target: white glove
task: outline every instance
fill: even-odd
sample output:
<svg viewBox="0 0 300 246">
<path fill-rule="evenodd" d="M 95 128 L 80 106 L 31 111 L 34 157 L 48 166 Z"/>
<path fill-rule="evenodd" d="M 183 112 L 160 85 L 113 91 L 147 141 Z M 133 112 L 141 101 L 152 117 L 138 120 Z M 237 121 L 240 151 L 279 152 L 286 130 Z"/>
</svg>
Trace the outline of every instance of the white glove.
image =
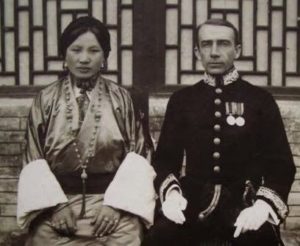
<svg viewBox="0 0 300 246">
<path fill-rule="evenodd" d="M 164 215 L 170 220 L 176 223 L 177 224 L 183 224 L 186 220 L 184 215 L 182 211 L 186 209 L 187 204 L 187 200 L 176 190 L 172 190 L 167 195 L 166 199 L 162 204 L 162 210 Z"/>
<path fill-rule="evenodd" d="M 271 206 L 262 200 L 257 200 L 254 205 L 241 211 L 234 225 L 236 229 L 234 233 L 234 238 L 237 238 L 240 234 L 248 231 L 251 230 L 255 231 L 259 229 L 268 219 L 270 215 L 270 211 L 272 210 Z"/>
</svg>

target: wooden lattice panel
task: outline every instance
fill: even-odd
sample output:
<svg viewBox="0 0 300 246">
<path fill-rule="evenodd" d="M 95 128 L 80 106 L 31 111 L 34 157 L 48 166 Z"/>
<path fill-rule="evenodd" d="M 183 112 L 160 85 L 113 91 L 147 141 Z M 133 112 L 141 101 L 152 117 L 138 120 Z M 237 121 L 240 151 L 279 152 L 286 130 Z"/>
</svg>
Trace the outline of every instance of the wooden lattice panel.
<svg viewBox="0 0 300 246">
<path fill-rule="evenodd" d="M 226 19 L 232 22 L 240 31 L 243 49 L 241 59 L 235 63 L 245 78 L 248 79 L 255 84 L 263 86 L 276 86 L 283 87 L 300 86 L 300 55 L 299 51 L 300 45 L 300 5 L 297 0 L 167 0 L 166 15 L 166 65 L 165 80 L 167 85 L 186 84 L 194 83 L 200 78 L 203 73 L 203 69 L 200 63 L 196 61 L 193 52 L 195 46 L 194 39 L 195 34 L 194 27 L 203 22 L 208 18 L 213 17 Z"/>
<path fill-rule="evenodd" d="M 56 79 L 62 70 L 62 61 L 58 52 L 58 40 L 62 31 L 70 21 L 80 16 L 91 15 L 103 21 L 108 26 L 111 36 L 112 51 L 108 61 L 108 69 L 106 76 L 125 85 L 131 85 L 132 81 L 132 47 L 133 11 L 132 0 L 0 0 L 0 85 L 44 85 Z"/>
</svg>

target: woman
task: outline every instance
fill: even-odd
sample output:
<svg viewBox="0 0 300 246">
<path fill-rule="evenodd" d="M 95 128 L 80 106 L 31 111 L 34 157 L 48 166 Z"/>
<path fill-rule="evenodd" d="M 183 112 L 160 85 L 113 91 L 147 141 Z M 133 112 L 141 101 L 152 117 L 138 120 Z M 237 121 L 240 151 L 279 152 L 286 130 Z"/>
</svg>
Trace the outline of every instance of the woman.
<svg viewBox="0 0 300 246">
<path fill-rule="evenodd" d="M 128 152 L 133 151 L 139 154 L 146 154 L 144 138 L 136 125 L 132 103 L 129 93 L 123 88 L 111 81 L 102 77 L 100 72 L 105 68 L 110 49 L 110 36 L 106 27 L 97 19 L 90 17 L 81 17 L 70 23 L 64 31 L 60 41 L 60 48 L 64 61 L 64 67 L 67 75 L 43 89 L 35 99 L 31 109 L 28 121 L 27 140 L 24 162 L 32 166 L 23 171 L 23 176 L 30 176 L 34 186 L 23 192 L 29 182 L 20 178 L 18 201 L 18 208 L 19 222 L 24 227 L 28 226 L 31 220 L 27 245 L 140 245 L 142 226 L 137 216 L 103 203 L 104 195 L 115 174 Z M 38 193 L 38 189 L 42 190 L 39 195 L 35 195 L 29 206 L 35 203 L 36 207 L 24 213 L 30 217 L 26 222 L 22 221 L 22 212 L 24 200 L 28 199 L 28 194 L 34 192 Z M 43 200 L 39 202 L 44 195 L 49 204 L 45 205 Z M 49 199 L 53 193 L 55 197 Z M 49 172 L 43 176 L 44 171 Z"/>
</svg>

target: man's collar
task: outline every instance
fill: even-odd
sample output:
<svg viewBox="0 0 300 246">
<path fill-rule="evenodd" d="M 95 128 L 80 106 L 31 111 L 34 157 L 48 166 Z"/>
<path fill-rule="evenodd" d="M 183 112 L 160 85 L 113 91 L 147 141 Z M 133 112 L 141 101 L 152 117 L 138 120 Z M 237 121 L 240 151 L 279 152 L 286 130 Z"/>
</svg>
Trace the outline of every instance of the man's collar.
<svg viewBox="0 0 300 246">
<path fill-rule="evenodd" d="M 236 68 L 234 66 L 229 72 L 223 75 L 223 85 L 227 85 L 230 84 L 235 81 L 239 78 L 239 74 Z M 216 86 L 216 77 L 205 72 L 204 77 L 204 82 L 212 86 Z"/>
</svg>

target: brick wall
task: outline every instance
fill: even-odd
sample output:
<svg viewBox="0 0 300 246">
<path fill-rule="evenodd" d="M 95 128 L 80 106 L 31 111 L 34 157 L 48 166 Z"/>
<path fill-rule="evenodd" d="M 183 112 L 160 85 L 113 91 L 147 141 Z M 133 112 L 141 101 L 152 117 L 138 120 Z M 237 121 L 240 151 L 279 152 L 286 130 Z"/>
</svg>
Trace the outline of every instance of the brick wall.
<svg viewBox="0 0 300 246">
<path fill-rule="evenodd" d="M 32 99 L 22 99 L 0 98 L 0 246 L 1 244 L 1 234 L 17 229 L 15 217 L 16 211 L 16 197 L 18 176 L 22 167 L 21 156 L 22 150 L 24 145 L 23 141 L 27 115 Z M 278 104 L 282 113 L 287 133 L 291 146 L 298 172 L 289 197 L 290 211 L 290 215 L 287 220 L 285 226 L 286 229 L 300 229 L 300 101 L 291 101 L 277 100 Z M 151 95 L 149 102 L 150 128 L 153 139 L 158 140 L 159 135 L 169 95 L 165 94 Z"/>
<path fill-rule="evenodd" d="M 13 230 L 17 229 L 16 221 L 15 217 L 16 213 L 16 203 L 17 181 L 22 166 L 21 157 L 22 150 L 23 148 L 24 132 L 26 125 L 26 119 L 28 114 L 28 110 L 33 99 L 20 99 L 0 98 L 0 235 Z"/>
</svg>

